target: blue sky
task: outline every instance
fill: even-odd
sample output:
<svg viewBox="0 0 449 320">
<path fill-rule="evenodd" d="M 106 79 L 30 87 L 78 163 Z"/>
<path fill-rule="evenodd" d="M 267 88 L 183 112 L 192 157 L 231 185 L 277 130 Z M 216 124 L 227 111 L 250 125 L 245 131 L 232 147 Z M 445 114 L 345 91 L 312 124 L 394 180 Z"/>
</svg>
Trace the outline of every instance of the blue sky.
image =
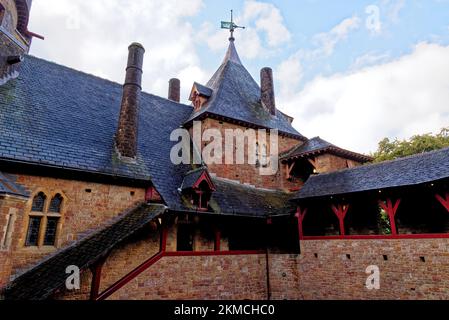
<svg viewBox="0 0 449 320">
<path fill-rule="evenodd" d="M 182 83 L 182 97 L 186 100 L 193 81 L 206 82 L 218 67 L 225 53 L 229 32 L 220 29 L 220 21 L 229 19 L 229 10 L 234 9 L 236 23 L 245 25 L 248 29 L 236 31 L 236 45 L 243 62 L 257 82 L 260 68 L 267 66 L 273 67 L 276 80 L 277 107 L 295 117 L 294 127 L 308 137 L 319 136 L 343 147 L 363 152 L 375 151 L 378 141 L 384 137 L 405 138 L 416 134 L 435 132 L 449 124 L 449 0 L 380 0 L 376 1 L 334 0 L 271 1 L 245 0 L 216 1 L 212 0 L 134 0 L 40 0 L 33 3 L 30 30 L 45 36 L 46 41 L 34 40 L 31 54 L 118 82 L 123 82 L 128 43 L 140 41 L 147 49 L 144 69 L 144 90 L 165 97 L 169 77 L 179 77 Z"/>
</svg>

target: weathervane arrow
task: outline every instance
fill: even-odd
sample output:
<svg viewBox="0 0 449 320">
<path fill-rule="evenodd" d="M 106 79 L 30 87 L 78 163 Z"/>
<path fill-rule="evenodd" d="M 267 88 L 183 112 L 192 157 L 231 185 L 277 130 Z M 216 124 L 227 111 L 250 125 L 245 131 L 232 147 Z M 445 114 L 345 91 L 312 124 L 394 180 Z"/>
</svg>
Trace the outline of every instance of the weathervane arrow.
<svg viewBox="0 0 449 320">
<path fill-rule="evenodd" d="M 230 30 L 231 35 L 230 40 L 234 40 L 233 34 L 235 30 L 240 28 L 241 29 L 245 29 L 245 27 L 240 26 L 236 25 L 233 21 L 233 10 L 231 10 L 231 20 L 230 22 L 224 21 L 221 22 L 221 27 L 222 29 L 226 29 Z"/>
</svg>

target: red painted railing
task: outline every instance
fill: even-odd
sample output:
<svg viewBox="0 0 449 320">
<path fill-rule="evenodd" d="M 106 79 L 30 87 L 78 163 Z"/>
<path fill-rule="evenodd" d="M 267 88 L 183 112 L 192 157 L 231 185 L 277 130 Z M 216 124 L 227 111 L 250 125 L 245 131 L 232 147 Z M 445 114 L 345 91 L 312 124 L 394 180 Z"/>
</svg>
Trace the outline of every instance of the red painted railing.
<svg viewBox="0 0 449 320">
<path fill-rule="evenodd" d="M 384 240 L 407 239 L 444 239 L 449 238 L 449 234 L 405 234 L 401 235 L 357 235 L 349 236 L 351 235 L 339 236 L 304 236 L 302 240 Z"/>
</svg>

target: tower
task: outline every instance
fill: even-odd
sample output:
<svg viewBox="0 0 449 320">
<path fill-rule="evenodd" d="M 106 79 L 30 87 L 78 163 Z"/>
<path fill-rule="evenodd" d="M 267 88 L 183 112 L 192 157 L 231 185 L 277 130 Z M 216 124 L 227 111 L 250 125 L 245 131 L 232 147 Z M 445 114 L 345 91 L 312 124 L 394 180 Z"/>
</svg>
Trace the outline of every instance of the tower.
<svg viewBox="0 0 449 320">
<path fill-rule="evenodd" d="M 18 66 L 23 59 L 23 55 L 28 52 L 31 44 L 32 37 L 42 37 L 32 33 L 28 29 L 28 24 L 32 0 L 0 0 L 0 86 L 9 80 L 18 77 Z"/>
</svg>

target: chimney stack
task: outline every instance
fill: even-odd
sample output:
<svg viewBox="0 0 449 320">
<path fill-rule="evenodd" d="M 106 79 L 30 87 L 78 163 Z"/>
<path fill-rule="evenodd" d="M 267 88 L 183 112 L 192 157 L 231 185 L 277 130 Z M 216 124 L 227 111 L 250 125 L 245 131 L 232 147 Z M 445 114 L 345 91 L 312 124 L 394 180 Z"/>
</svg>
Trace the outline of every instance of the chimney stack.
<svg viewBox="0 0 449 320">
<path fill-rule="evenodd" d="M 173 78 L 169 80 L 169 84 L 168 99 L 179 103 L 180 101 L 180 90 L 181 84 L 179 79 Z"/>
<path fill-rule="evenodd" d="M 262 68 L 261 71 L 261 101 L 263 106 L 273 115 L 277 114 L 276 113 L 275 96 L 274 91 L 273 72 L 271 68 Z"/>
<path fill-rule="evenodd" d="M 116 148 L 122 158 L 135 158 L 137 153 L 137 138 L 138 116 L 140 100 L 143 68 L 143 59 L 145 51 L 144 47 L 138 43 L 134 43 L 129 46 L 129 51 L 125 82 L 123 86 L 123 90 L 120 114 L 118 127 L 115 138 Z"/>
</svg>

